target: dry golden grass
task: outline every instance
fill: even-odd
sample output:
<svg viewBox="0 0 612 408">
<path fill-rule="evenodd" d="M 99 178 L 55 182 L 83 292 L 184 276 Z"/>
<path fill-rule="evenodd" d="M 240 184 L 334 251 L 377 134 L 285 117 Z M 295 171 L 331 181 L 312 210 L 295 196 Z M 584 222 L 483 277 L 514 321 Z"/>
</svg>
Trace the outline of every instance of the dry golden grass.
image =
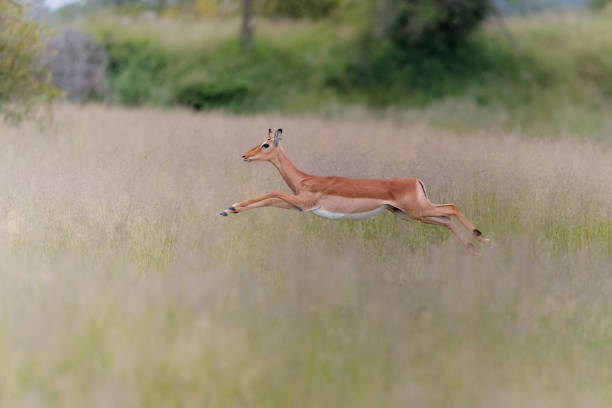
<svg viewBox="0 0 612 408">
<path fill-rule="evenodd" d="M 184 111 L 122 110 L 96 106 L 59 108 L 54 128 L 44 132 L 28 127 L 2 128 L 0 233 L 0 407 L 194 407 L 275 406 L 603 407 L 612 404 L 612 278 L 611 220 L 612 152 L 601 146 L 567 140 L 532 140 L 505 134 L 452 135 L 417 124 L 261 116 L 237 117 L 218 113 L 195 114 Z M 452 201 L 498 246 L 483 250 L 480 258 L 469 257 L 459 243 L 438 227 L 403 222 L 389 214 L 370 221 L 336 222 L 280 209 L 263 209 L 223 218 L 217 214 L 231 203 L 274 189 L 286 189 L 272 165 L 240 162 L 240 155 L 265 138 L 267 127 L 283 127 L 285 149 L 298 166 L 309 173 L 369 177 L 421 176 L 435 202 Z"/>
</svg>

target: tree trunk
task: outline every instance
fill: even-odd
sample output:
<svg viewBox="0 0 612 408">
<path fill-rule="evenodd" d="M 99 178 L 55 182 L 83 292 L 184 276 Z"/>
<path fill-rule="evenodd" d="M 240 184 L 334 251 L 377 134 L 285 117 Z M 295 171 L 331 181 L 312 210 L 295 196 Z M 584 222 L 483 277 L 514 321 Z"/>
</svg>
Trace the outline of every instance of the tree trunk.
<svg viewBox="0 0 612 408">
<path fill-rule="evenodd" d="M 251 25 L 251 19 L 252 11 L 251 7 L 252 3 L 251 0 L 243 0 L 242 20 L 241 35 L 241 46 L 243 50 L 247 53 L 251 51 L 252 45 L 253 33 L 253 29 Z"/>
<path fill-rule="evenodd" d="M 166 7 L 166 0 L 156 0 L 155 3 L 155 7 L 156 13 L 159 17 Z"/>
</svg>

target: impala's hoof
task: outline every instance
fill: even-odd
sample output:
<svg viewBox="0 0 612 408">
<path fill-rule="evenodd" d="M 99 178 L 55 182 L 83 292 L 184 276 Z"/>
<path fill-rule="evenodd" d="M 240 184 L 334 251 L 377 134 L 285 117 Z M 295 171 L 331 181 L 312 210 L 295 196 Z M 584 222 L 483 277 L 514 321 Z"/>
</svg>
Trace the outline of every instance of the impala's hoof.
<svg viewBox="0 0 612 408">
<path fill-rule="evenodd" d="M 473 232 L 474 236 L 477 236 L 478 237 L 482 235 L 481 231 L 477 230 L 479 229 L 474 229 Z"/>
<path fill-rule="evenodd" d="M 223 216 L 226 216 L 230 215 L 226 212 L 228 211 L 224 211 L 219 214 Z"/>
<path fill-rule="evenodd" d="M 229 207 L 228 210 L 232 211 L 233 212 L 237 212 L 237 211 L 236 209 L 233 205 Z"/>
</svg>

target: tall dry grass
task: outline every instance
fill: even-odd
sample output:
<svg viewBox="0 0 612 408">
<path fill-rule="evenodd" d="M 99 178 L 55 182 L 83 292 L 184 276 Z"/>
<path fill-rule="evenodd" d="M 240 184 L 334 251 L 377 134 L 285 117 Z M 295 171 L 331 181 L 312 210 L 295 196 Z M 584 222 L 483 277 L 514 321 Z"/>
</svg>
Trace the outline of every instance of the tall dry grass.
<svg viewBox="0 0 612 408">
<path fill-rule="evenodd" d="M 611 221 L 612 151 L 593 144 L 570 141 L 530 140 L 507 134 L 452 135 L 411 123 L 328 120 L 263 116 L 240 117 L 179 111 L 123 110 L 92 106 L 59 108 L 55 129 L 41 132 L 33 128 L 2 128 L 0 218 L 0 260 L 0 407 L 186 407 L 271 406 L 591 407 L 610 406 L 612 373 L 612 278 Z M 389 214 L 367 221 L 335 222 L 280 209 L 262 209 L 224 218 L 217 213 L 233 202 L 285 186 L 271 165 L 241 163 L 239 156 L 264 138 L 268 127 L 283 127 L 285 148 L 296 164 L 309 173 L 369 177 L 421 176 L 435 202 L 452 201 L 498 246 L 481 249 L 482 257 L 471 257 L 441 228 L 400 221 Z"/>
</svg>

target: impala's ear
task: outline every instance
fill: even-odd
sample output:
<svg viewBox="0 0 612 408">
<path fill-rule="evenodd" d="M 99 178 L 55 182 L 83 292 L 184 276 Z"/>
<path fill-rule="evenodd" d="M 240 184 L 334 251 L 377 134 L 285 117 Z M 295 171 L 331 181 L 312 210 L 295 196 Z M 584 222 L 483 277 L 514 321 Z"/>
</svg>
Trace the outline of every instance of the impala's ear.
<svg viewBox="0 0 612 408">
<path fill-rule="evenodd" d="M 274 143 L 277 147 L 282 139 L 282 129 L 279 129 L 275 132 L 274 137 Z"/>
<path fill-rule="evenodd" d="M 274 136 L 273 132 L 271 128 L 269 128 L 268 131 L 268 139 L 271 140 L 272 140 Z"/>
</svg>

